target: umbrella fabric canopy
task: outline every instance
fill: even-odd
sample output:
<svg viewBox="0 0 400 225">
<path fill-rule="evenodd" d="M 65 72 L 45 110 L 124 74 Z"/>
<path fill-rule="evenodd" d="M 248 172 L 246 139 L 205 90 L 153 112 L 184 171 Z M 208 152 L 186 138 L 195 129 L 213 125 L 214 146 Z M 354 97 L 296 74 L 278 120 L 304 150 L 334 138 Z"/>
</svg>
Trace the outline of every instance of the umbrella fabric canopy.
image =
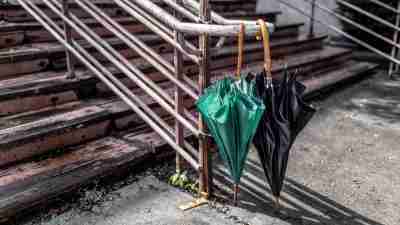
<svg viewBox="0 0 400 225">
<path fill-rule="evenodd" d="M 256 75 L 256 93 L 264 102 L 266 109 L 260 123 L 254 138 L 253 142 L 258 152 L 267 179 L 277 203 L 279 203 L 279 198 L 286 172 L 289 154 L 290 149 L 296 137 L 309 121 L 315 112 L 315 110 L 303 101 L 303 95 L 305 88 L 301 83 L 297 82 L 294 74 L 289 75 L 285 69 L 284 77 L 280 80 L 272 79 L 271 68 L 271 63 L 268 33 L 263 25 L 263 35 L 265 50 L 265 72 Z"/>
<path fill-rule="evenodd" d="M 251 142 L 254 136 L 261 118 L 265 109 L 263 102 L 254 96 L 255 90 L 255 81 L 248 80 L 245 76 L 240 76 L 241 65 L 238 65 L 238 70 L 237 75 L 240 79 L 235 79 L 231 77 L 227 77 L 214 83 L 213 85 L 205 90 L 205 94 L 200 97 L 196 104 L 198 110 L 204 118 L 209 130 L 217 145 L 220 156 L 226 164 L 229 170 L 235 185 L 235 203 L 237 196 L 237 188 L 240 180 Z M 241 64 L 241 57 L 240 55 L 238 64 Z M 239 55 L 242 49 L 239 45 Z M 244 35 L 242 31 L 242 40 Z"/>
<path fill-rule="evenodd" d="M 211 134 L 215 140 L 221 157 L 224 161 L 229 169 L 233 180 L 235 184 L 239 183 L 249 148 L 265 108 L 261 100 L 247 94 L 255 85 L 248 82 L 244 77 L 240 81 L 227 77 L 218 81 L 206 90 L 204 95 L 200 97 L 196 104 L 198 110 L 204 118 Z"/>
</svg>

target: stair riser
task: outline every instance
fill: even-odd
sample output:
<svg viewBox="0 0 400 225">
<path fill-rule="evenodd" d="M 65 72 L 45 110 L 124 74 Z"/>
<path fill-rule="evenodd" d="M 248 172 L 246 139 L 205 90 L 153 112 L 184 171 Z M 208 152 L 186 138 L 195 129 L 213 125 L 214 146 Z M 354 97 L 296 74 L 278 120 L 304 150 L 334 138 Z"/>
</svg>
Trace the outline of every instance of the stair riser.
<svg viewBox="0 0 400 225">
<path fill-rule="evenodd" d="M 23 55 L 4 58 L 1 60 L 9 62 L 0 64 L 1 69 L 0 74 L 0 79 L 7 78 L 14 75 L 19 75 L 33 73 L 43 71 L 50 67 L 53 69 L 61 69 L 65 68 L 66 64 L 65 53 L 63 49 L 59 51 L 42 51 L 35 53 L 27 54 Z M 138 56 L 138 54 L 132 50 L 127 48 L 124 44 L 118 44 L 113 46 L 121 55 L 127 58 L 134 58 Z M 154 50 L 160 54 L 165 52 L 172 51 L 172 48 L 168 44 L 162 43 L 164 44 L 159 44 L 151 45 Z M 91 55 L 103 62 L 107 61 L 100 53 L 96 53 L 94 48 L 88 48 L 87 50 L 93 54 Z"/>
<path fill-rule="evenodd" d="M 12 33 L 8 36 L 6 35 L 0 34 L 0 48 L 10 47 L 18 45 L 18 44 L 27 43 L 53 42 L 57 41 L 52 35 L 45 30 L 40 29 L 38 30 L 27 31 L 26 33 L 18 32 Z M 123 26 L 131 33 L 143 33 L 147 31 L 144 26 L 135 24 L 130 25 Z M 104 27 L 96 26 L 98 27 L 92 27 L 92 30 L 102 37 L 113 37 L 112 33 Z M 72 37 L 78 40 L 82 38 L 76 32 L 72 32 Z M 11 44 L 10 42 L 11 39 Z"/>
<path fill-rule="evenodd" d="M 50 64 L 50 60 L 46 58 L 37 58 L 39 59 L 34 59 L 27 61 L 19 61 L 2 64 L 0 64 L 0 79 L 10 78 L 11 76 L 25 74 L 37 72 L 42 71 L 47 69 Z"/>
<path fill-rule="evenodd" d="M 39 155 L 47 152 L 51 149 L 61 148 L 67 146 L 75 145 L 86 141 L 100 138 L 106 135 L 107 129 L 110 125 L 110 121 L 104 121 L 86 127 L 78 128 L 72 128 L 69 130 L 54 134 L 44 136 L 14 147 L 13 146 L 9 146 L 5 148 L 0 147 L 0 166 L 4 166 L 8 164 L 30 158 L 36 155 Z"/>
<path fill-rule="evenodd" d="M 19 44 L 23 43 L 23 42 L 25 38 L 24 32 L 18 31 L 14 32 L 8 32 L 0 33 L 0 48 L 15 46 Z"/>
<path fill-rule="evenodd" d="M 31 96 L 21 97 L 13 99 L 6 101 L 0 102 L 0 116 L 4 116 L 31 111 L 33 110 L 37 110 L 49 107 L 56 107 L 63 104 L 79 100 L 79 98 L 76 90 L 67 91 L 63 92 L 47 94 L 42 94 Z"/>
</svg>

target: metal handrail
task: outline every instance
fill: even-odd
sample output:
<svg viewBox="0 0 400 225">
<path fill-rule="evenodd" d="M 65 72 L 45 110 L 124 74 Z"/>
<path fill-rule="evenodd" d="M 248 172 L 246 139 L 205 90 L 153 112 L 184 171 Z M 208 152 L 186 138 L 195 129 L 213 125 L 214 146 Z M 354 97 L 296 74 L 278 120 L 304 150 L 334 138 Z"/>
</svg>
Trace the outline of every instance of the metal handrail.
<svg viewBox="0 0 400 225">
<path fill-rule="evenodd" d="M 342 35 L 350 40 L 388 60 L 389 60 L 390 64 L 389 75 L 391 76 L 393 71 L 394 65 L 400 65 L 400 60 L 396 56 L 396 52 L 399 52 L 400 46 L 398 35 L 400 31 L 400 13 L 400 2 L 397 10 L 377 0 L 368 0 L 383 7 L 395 13 L 396 13 L 396 24 L 393 24 L 366 11 L 344 0 L 334 0 L 341 4 L 349 8 L 376 21 L 393 29 L 394 31 L 394 35 L 392 40 L 357 22 L 331 9 L 324 4 L 319 3 L 315 0 L 304 0 L 305 2 L 309 2 L 311 5 L 311 12 L 310 14 L 304 10 L 300 9 L 291 3 L 285 0 L 277 0 L 280 2 L 293 9 L 306 17 L 310 18 L 310 31 L 309 35 L 313 35 L 313 30 L 314 22 L 318 22 L 326 27 L 331 30 Z M 392 50 L 391 54 L 388 54 L 368 43 L 358 38 L 336 26 L 320 20 L 315 18 L 314 12 L 315 8 L 321 9 L 322 11 L 331 15 L 340 20 L 350 24 L 355 27 L 387 43 L 392 46 Z M 192 0 L 185 0 L 190 1 Z"/>
<path fill-rule="evenodd" d="M 397 47 L 398 48 L 400 48 L 400 44 L 397 43 L 372 30 L 359 23 L 356 22 L 342 15 L 337 13 L 333 10 L 330 9 L 326 6 L 322 4 L 315 2 L 314 1 L 315 6 L 322 10 L 339 19 L 354 26 L 359 29 L 364 31 L 373 36 L 386 42 L 387 43 Z M 337 0 L 335 1 L 342 2 L 341 0 Z M 366 14 L 362 14 L 365 15 L 371 15 L 368 13 Z M 400 31 L 400 28 L 395 29 Z M 304 1 L 308 1 L 310 0 L 306 0 Z"/>
<path fill-rule="evenodd" d="M 211 20 L 218 24 L 225 25 L 233 25 L 244 24 L 245 26 L 245 30 L 246 34 L 250 35 L 254 35 L 257 34 L 260 29 L 259 25 L 258 25 L 257 21 L 251 20 L 237 20 L 227 19 L 220 15 L 214 11 L 210 11 L 211 16 Z M 194 13 L 198 14 L 200 11 L 200 5 L 197 1 L 193 0 L 182 0 L 184 5 L 189 10 Z M 266 24 L 270 33 L 273 33 L 275 29 L 275 25 L 271 23 L 266 22 Z M 170 0 L 161 0 L 165 2 L 167 3 L 172 1 Z"/>
<path fill-rule="evenodd" d="M 63 21 L 64 29 L 58 26 L 56 22 L 45 13 L 43 7 L 37 7 L 31 0 L 16 0 L 60 42 L 65 46 L 67 57 L 67 67 L 69 74 L 66 78 L 74 78 L 74 59 L 78 59 L 121 99 L 177 152 L 177 170 L 181 156 L 195 169 L 199 171 L 200 181 L 199 193 L 210 192 L 210 172 L 208 164 L 208 143 L 205 125 L 201 117 L 195 118 L 184 106 L 184 97 L 188 96 L 195 100 L 197 100 L 209 83 L 209 74 L 211 50 L 219 50 L 227 36 L 237 36 L 240 31 L 240 23 L 246 24 L 246 35 L 254 35 L 258 32 L 259 26 L 256 21 L 227 20 L 209 9 L 207 0 L 200 0 L 200 4 L 194 1 L 172 0 L 159 0 L 174 10 L 174 16 L 151 1 L 135 0 L 112 0 L 120 7 L 164 40 L 174 48 L 174 59 L 173 64 L 162 56 L 100 9 L 94 2 L 82 0 L 45 0 L 41 2 Z M 69 10 L 69 1 L 73 1 L 100 24 L 118 38 L 169 80 L 175 87 L 175 99 L 148 77 L 131 62 L 104 40 L 79 18 Z M 135 94 L 106 67 L 78 42 L 72 38 L 72 31 L 77 33 L 116 68 L 124 74 L 175 119 L 175 130 L 146 104 L 139 96 Z M 199 66 L 199 80 L 197 86 L 183 71 L 183 60 L 184 56 Z M 184 127 L 199 138 L 199 152 L 184 139 Z M 185 35 L 197 35 L 199 39 L 199 47 L 186 40 Z M 221 36 L 215 49 L 210 48 L 210 36 Z M 275 25 L 267 23 L 271 33 Z M 182 17 L 188 19 L 193 22 L 181 22 Z"/>
<path fill-rule="evenodd" d="M 156 4 L 150 1 L 136 0 L 130 0 L 130 2 L 135 3 L 143 9 L 150 13 L 152 16 L 157 18 L 165 23 L 173 29 L 177 30 L 180 32 L 187 34 L 199 35 L 204 33 L 213 36 L 237 36 L 240 31 L 240 23 L 245 23 L 246 25 L 245 31 L 247 35 L 255 35 L 259 32 L 260 28 L 256 21 L 234 20 L 226 20 L 216 14 L 215 12 L 211 14 L 212 21 L 218 20 L 222 24 L 206 24 L 194 23 L 182 22 L 177 19 L 166 11 Z M 272 33 L 274 29 L 274 25 L 270 23 L 265 23 Z M 122 0 L 113 0 L 116 2 L 120 2 Z M 169 1 L 163 0 L 167 5 Z M 191 5 L 196 7 L 192 1 Z M 196 10 L 197 12 L 198 6 Z"/>
<path fill-rule="evenodd" d="M 377 22 L 378 22 L 397 31 L 400 31 L 400 28 L 389 22 L 383 19 L 378 17 L 371 13 L 370 13 L 355 5 L 343 0 L 336 0 L 336 2 L 353 10 L 374 20 Z"/>
</svg>

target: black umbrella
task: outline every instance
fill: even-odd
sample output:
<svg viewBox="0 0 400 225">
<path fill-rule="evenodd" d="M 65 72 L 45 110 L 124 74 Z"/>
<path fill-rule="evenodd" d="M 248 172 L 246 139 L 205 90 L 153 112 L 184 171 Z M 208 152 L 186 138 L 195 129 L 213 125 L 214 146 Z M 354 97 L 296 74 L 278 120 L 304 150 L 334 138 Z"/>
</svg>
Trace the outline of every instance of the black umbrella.
<svg viewBox="0 0 400 225">
<path fill-rule="evenodd" d="M 309 121 L 315 112 L 315 110 L 303 101 L 303 94 L 306 87 L 297 81 L 295 74 L 288 74 L 286 67 L 283 79 L 272 79 L 271 68 L 271 60 L 269 42 L 269 35 L 266 26 L 263 26 L 263 21 L 260 21 L 265 51 L 265 71 L 256 75 L 256 93 L 264 102 L 266 109 L 256 132 L 253 142 L 258 152 L 267 179 L 278 207 L 279 203 L 279 198 L 286 172 L 289 154 L 290 149 L 297 136 Z"/>
</svg>

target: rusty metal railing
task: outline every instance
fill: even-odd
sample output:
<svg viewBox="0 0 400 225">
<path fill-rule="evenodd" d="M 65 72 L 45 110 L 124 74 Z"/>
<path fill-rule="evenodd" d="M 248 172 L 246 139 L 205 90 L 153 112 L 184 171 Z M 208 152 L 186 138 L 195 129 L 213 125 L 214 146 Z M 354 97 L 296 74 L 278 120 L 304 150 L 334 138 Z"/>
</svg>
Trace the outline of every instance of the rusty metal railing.
<svg viewBox="0 0 400 225">
<path fill-rule="evenodd" d="M 156 34 L 174 48 L 174 57 L 172 63 L 157 52 L 134 34 L 130 32 L 108 15 L 92 1 L 82 0 L 43 0 L 42 3 L 63 21 L 63 28 L 44 12 L 43 7 L 39 7 L 30 0 L 18 0 L 19 4 L 39 22 L 66 48 L 67 64 L 68 71 L 66 79 L 78 79 L 74 72 L 75 62 L 79 61 L 85 66 L 114 92 L 119 97 L 177 152 L 177 168 L 179 172 L 182 159 L 186 160 L 199 174 L 200 187 L 199 192 L 206 197 L 211 191 L 211 179 L 210 156 L 208 148 L 208 137 L 202 118 L 196 118 L 189 110 L 184 107 L 184 98 L 189 97 L 196 101 L 209 84 L 210 76 L 209 68 L 211 52 L 219 49 L 210 47 L 210 36 L 222 37 L 231 36 L 237 36 L 240 30 L 240 23 L 246 23 L 246 35 L 255 35 L 258 31 L 259 27 L 255 21 L 228 20 L 210 10 L 209 0 L 202 0 L 198 3 L 192 0 L 159 0 L 173 10 L 173 15 L 152 1 L 134 0 L 113 0 L 115 4 Z M 78 6 L 118 38 L 139 56 L 151 65 L 175 86 L 174 97 L 164 90 L 113 47 L 110 43 L 104 40 L 70 10 L 69 5 L 73 3 Z M 77 41 L 72 38 L 71 32 L 76 32 L 111 64 L 125 75 L 175 119 L 175 126 L 173 127 L 147 105 L 145 101 L 133 92 L 105 66 L 82 45 L 82 41 Z M 184 58 L 193 62 L 199 66 L 199 79 L 197 84 L 187 75 L 183 73 L 183 62 Z M 184 129 L 189 131 L 199 139 L 199 149 L 197 150 L 185 140 Z M 199 41 L 198 47 L 185 39 L 185 35 L 198 36 Z M 221 38 L 218 44 L 219 48 L 224 39 Z M 273 24 L 267 24 L 272 32 Z M 191 22 L 183 22 L 182 17 Z"/>
</svg>

